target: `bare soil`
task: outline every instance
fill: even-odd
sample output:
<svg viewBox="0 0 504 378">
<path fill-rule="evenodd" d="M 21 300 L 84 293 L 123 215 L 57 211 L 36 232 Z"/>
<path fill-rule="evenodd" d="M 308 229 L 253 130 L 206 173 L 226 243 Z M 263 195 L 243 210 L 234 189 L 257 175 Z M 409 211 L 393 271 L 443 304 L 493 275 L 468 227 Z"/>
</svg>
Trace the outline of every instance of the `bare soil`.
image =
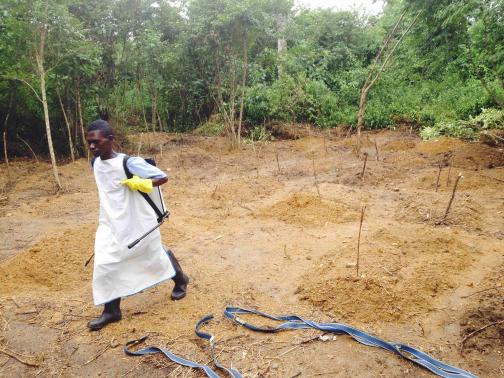
<svg viewBox="0 0 504 378">
<path fill-rule="evenodd" d="M 156 357 L 126 357 L 121 348 L 129 340 L 149 335 L 148 344 L 163 346 L 184 357 L 206 363 L 211 360 L 206 343 L 194 335 L 194 325 L 204 314 L 213 313 L 216 320 L 204 328 L 216 336 L 218 356 L 227 367 L 232 365 L 248 377 L 376 377 L 431 376 L 429 372 L 376 348 L 365 347 L 344 336 L 320 340 L 316 331 L 288 331 L 274 335 L 254 334 L 223 319 L 222 312 L 226 304 L 255 308 L 274 314 L 296 314 L 312 320 L 345 322 L 388 340 L 414 345 L 437 358 L 485 377 L 504 376 L 504 323 L 477 330 L 504 319 L 504 150 L 481 144 L 468 144 L 451 138 L 425 142 L 405 131 L 366 133 L 360 157 L 355 153 L 356 138 L 343 132 L 320 133 L 304 127 L 297 139 L 245 145 L 240 151 L 229 150 L 226 139 L 185 135 L 145 134 L 132 138 L 133 154 L 155 155 L 159 166 L 172 176 L 164 191 L 172 216 L 161 230 L 165 244 L 172 248 L 192 280 L 187 298 L 177 302 L 170 301 L 171 281 L 123 300 L 123 320 L 95 333 L 87 331 L 86 323 L 102 311 L 91 304 L 92 266 L 83 266 L 92 253 L 98 214 L 98 197 L 89 164 L 84 158 L 60 167 L 65 192 L 55 193 L 49 163 L 20 160 L 10 163 L 10 181 L 5 163 L 0 166 L 0 376 L 150 376 L 199 377 L 203 374 Z M 356 272 L 357 239 L 361 209 L 366 206 L 361 239 L 359 276 Z M 463 175 L 448 217 L 441 223 L 458 174 Z M 363 176 L 364 153 L 368 155 Z"/>
</svg>

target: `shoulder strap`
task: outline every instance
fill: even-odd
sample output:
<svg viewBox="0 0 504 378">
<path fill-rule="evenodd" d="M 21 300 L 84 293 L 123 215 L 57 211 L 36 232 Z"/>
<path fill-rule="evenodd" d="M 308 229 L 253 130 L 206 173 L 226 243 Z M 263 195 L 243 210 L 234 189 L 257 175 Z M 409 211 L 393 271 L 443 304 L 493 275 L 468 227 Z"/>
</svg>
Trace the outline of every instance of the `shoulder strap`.
<svg viewBox="0 0 504 378">
<path fill-rule="evenodd" d="M 127 162 L 130 157 L 129 155 L 125 154 L 123 160 L 123 168 L 127 178 L 129 179 L 133 177 L 132 173 L 129 170 L 127 166 Z"/>
<path fill-rule="evenodd" d="M 151 197 L 146 193 L 142 192 L 137 192 L 142 196 L 153 209 L 155 212 L 158 218 L 157 219 L 158 223 L 161 222 L 165 215 L 162 212 L 156 205 L 153 201 Z M 123 160 L 123 167 L 127 178 L 129 179 L 133 177 L 133 175 L 130 171 L 127 166 L 127 162 L 130 157 L 129 155 L 125 154 Z"/>
</svg>

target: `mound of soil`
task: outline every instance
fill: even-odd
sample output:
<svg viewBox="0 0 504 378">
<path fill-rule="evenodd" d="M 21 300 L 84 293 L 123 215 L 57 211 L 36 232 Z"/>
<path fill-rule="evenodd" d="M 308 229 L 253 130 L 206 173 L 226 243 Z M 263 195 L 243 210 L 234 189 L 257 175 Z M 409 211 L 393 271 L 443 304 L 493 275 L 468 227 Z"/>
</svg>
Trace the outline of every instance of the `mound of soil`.
<svg viewBox="0 0 504 378">
<path fill-rule="evenodd" d="M 458 190 L 462 191 L 473 190 L 478 190 L 491 191 L 500 189 L 504 183 L 504 171 L 486 171 L 478 172 L 466 171 L 460 172 L 464 175 L 458 185 Z M 437 179 L 439 172 L 438 170 L 432 171 L 418 175 L 413 185 L 418 189 L 431 190 L 435 191 Z M 450 173 L 450 180 L 448 180 L 448 168 L 443 168 L 441 172 L 438 187 L 438 192 L 448 191 L 452 192 L 454 182 L 458 173 L 456 170 L 452 169 Z"/>
<path fill-rule="evenodd" d="M 504 151 L 501 149 L 496 149 L 482 144 L 474 143 L 466 143 L 460 140 L 451 138 L 442 138 L 435 141 L 424 141 L 417 144 L 414 150 L 443 166 L 451 164 L 455 167 L 460 168 L 471 169 L 490 168 L 499 167 L 504 165 Z"/>
<path fill-rule="evenodd" d="M 220 204 L 230 202 L 246 203 L 267 197 L 274 191 L 282 187 L 283 184 L 273 178 L 260 177 L 258 178 L 253 178 L 245 180 L 233 180 L 222 185 L 218 185 L 209 192 L 208 193 L 212 201 Z"/>
<path fill-rule="evenodd" d="M 344 204 L 339 202 L 322 199 L 313 194 L 303 193 L 297 193 L 290 196 L 286 199 L 275 204 L 271 207 L 260 210 L 257 214 L 262 217 L 275 218 L 283 221 L 287 223 L 303 227 L 317 227 L 324 226 L 327 222 L 334 223 L 342 223 L 356 220 L 358 216 L 357 212 L 350 209 Z"/>
<path fill-rule="evenodd" d="M 432 155 L 445 153 L 453 151 L 463 146 L 466 143 L 458 139 L 444 137 L 437 140 L 423 141 L 420 142 L 416 145 L 415 150 L 420 153 L 428 155 Z"/>
<path fill-rule="evenodd" d="M 403 140 L 394 140 L 386 143 L 380 148 L 386 151 L 394 152 L 399 151 L 409 150 L 415 147 L 416 143 L 416 142 L 412 140 L 405 139 Z"/>
<path fill-rule="evenodd" d="M 42 240 L 26 251 L 20 253 L 0 265 L 0 284 L 3 294 L 12 293 L 54 291 L 71 291 L 78 290 L 85 282 L 90 280 L 91 273 L 84 268 L 84 263 L 93 251 L 95 226 L 88 225 L 81 228 L 65 231 L 60 236 L 47 238 Z"/>
<path fill-rule="evenodd" d="M 325 269 L 317 267 L 303 277 L 297 291 L 301 298 L 329 313 L 335 314 L 348 321 L 364 323 L 381 322 L 405 322 L 416 316 L 436 309 L 435 299 L 456 285 L 456 276 L 470 267 L 473 249 L 452 236 L 438 235 L 418 230 L 416 240 L 409 240 L 402 235 L 392 234 L 385 230 L 381 230 L 373 235 L 373 251 L 361 250 L 361 258 L 365 261 L 364 274 L 360 277 L 348 277 L 348 271 L 337 267 L 334 262 L 334 256 L 326 256 L 321 262 Z M 352 249 L 343 251 L 344 256 L 356 255 Z"/>
<path fill-rule="evenodd" d="M 266 129 L 271 132 L 272 136 L 276 138 L 276 139 L 291 140 L 299 139 L 307 136 L 311 134 L 312 129 L 311 125 L 305 124 L 297 124 L 275 123 L 271 123 L 266 125 Z"/>
<path fill-rule="evenodd" d="M 478 354 L 501 354 L 504 347 L 504 323 L 499 323 L 480 331 L 477 331 L 484 327 L 504 320 L 504 289 L 502 279 L 504 272 L 504 265 L 500 265 L 494 269 L 492 273 L 488 275 L 482 285 L 483 289 L 475 292 L 476 295 L 472 297 L 473 301 L 471 305 L 463 315 L 460 320 L 460 334 L 462 338 L 468 337 L 464 345 L 464 351 L 469 352 L 475 352 Z M 474 331 L 475 333 L 469 337 Z"/>
<path fill-rule="evenodd" d="M 349 148 L 356 148 L 358 144 L 358 139 L 357 135 L 352 135 L 351 137 L 347 138 L 345 138 L 342 142 L 338 143 L 342 146 Z M 374 147 L 374 143 L 367 134 L 362 134 L 360 144 L 361 148 L 363 148 Z"/>
<path fill-rule="evenodd" d="M 400 200 L 400 206 L 397 207 L 396 214 L 397 219 L 407 222 L 418 223 L 428 223 L 434 225 L 444 217 L 451 195 L 451 189 L 447 190 L 443 193 L 426 193 L 423 200 L 419 200 L 417 196 L 407 196 Z M 477 230 L 481 228 L 482 224 L 482 219 L 481 214 L 485 212 L 481 205 L 469 194 L 462 192 L 463 178 L 460 183 L 459 190 L 456 194 L 449 212 L 444 223 L 464 228 L 470 230 Z M 428 201 L 425 197 L 429 197 Z"/>
</svg>

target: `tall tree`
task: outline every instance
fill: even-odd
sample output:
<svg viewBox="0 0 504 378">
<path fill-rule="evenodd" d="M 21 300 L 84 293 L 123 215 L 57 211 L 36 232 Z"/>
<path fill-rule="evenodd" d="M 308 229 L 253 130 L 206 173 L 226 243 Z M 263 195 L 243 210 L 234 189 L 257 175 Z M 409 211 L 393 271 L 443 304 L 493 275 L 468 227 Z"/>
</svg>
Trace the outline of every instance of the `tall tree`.
<svg viewBox="0 0 504 378">
<path fill-rule="evenodd" d="M 20 81 L 28 86 L 42 106 L 47 140 L 53 171 L 54 179 L 58 189 L 62 189 L 57 164 L 53 142 L 47 93 L 48 81 L 52 80 L 52 71 L 62 63 L 67 56 L 73 54 L 79 47 L 79 43 L 71 43 L 83 37 L 78 28 L 78 24 L 69 13 L 65 3 L 39 0 L 31 1 L 24 0 L 16 1 L 11 0 L 8 4 L 11 17 L 7 18 L 6 27 L 11 33 L 12 43 L 19 47 L 16 51 L 17 57 L 17 63 L 6 70 L 2 76 L 7 79 Z"/>
</svg>

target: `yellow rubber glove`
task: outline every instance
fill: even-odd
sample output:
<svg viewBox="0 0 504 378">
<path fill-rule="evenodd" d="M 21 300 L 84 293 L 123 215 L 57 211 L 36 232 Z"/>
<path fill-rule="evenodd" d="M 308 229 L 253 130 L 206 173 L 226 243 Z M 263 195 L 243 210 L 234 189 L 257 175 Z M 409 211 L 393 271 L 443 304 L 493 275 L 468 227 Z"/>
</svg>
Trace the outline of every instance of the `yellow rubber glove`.
<svg viewBox="0 0 504 378">
<path fill-rule="evenodd" d="M 121 184 L 128 186 L 129 189 L 135 191 L 140 191 L 145 193 L 149 193 L 152 192 L 153 188 L 152 181 L 151 179 L 143 179 L 137 176 L 133 176 L 132 178 L 123 180 L 122 179 Z"/>
</svg>

